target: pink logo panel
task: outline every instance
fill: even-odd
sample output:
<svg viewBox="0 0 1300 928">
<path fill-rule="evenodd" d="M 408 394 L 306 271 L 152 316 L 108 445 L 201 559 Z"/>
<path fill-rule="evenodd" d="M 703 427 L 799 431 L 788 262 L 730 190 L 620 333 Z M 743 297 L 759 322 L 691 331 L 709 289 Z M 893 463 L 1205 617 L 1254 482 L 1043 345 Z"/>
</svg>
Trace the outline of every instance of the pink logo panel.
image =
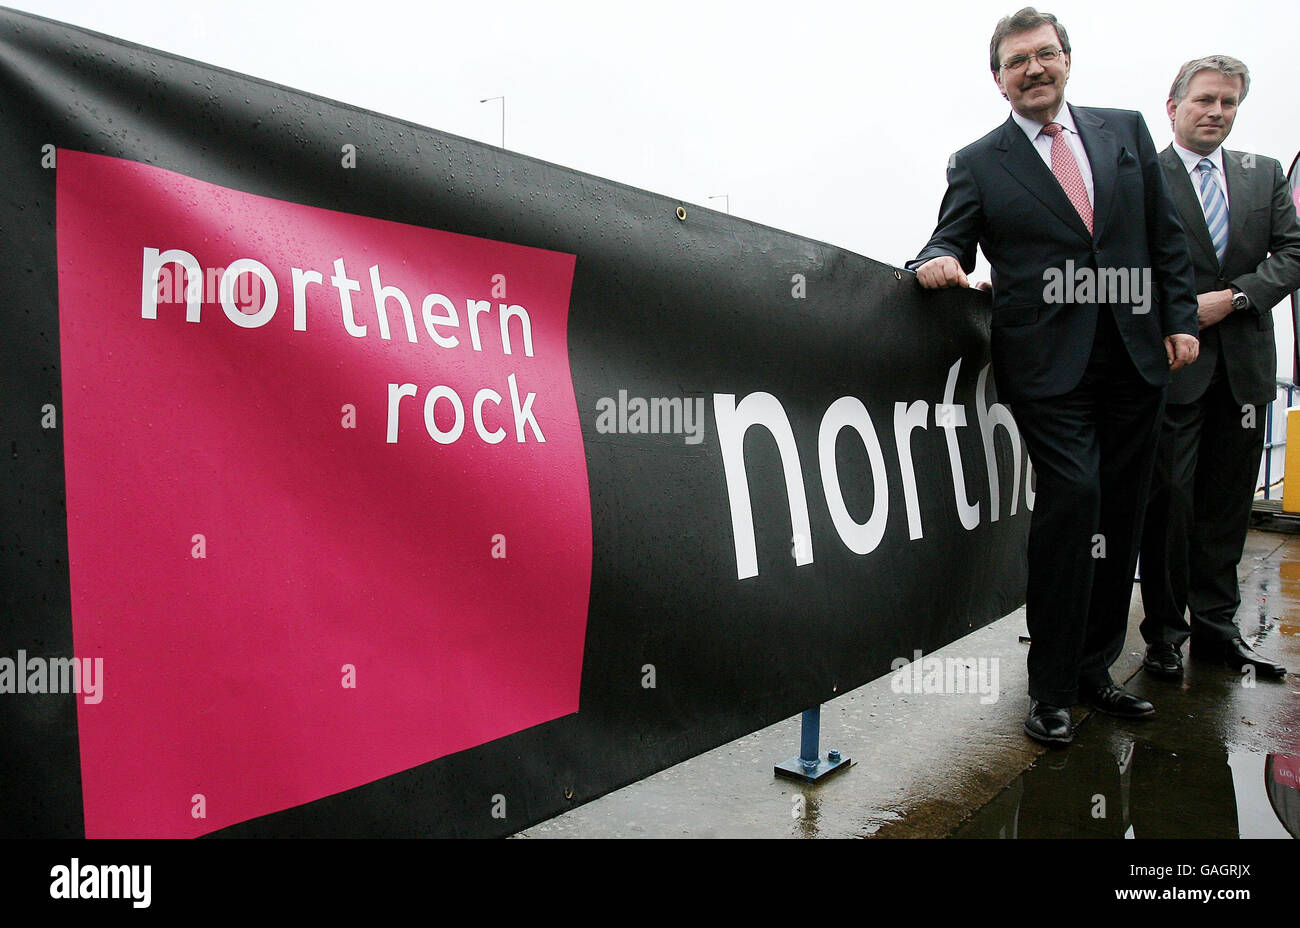
<svg viewBox="0 0 1300 928">
<path fill-rule="evenodd" d="M 574 256 L 294 204 L 232 190 L 142 164 L 64 150 L 57 152 L 57 246 L 69 543 L 75 657 L 103 658 L 102 700 L 78 703 L 86 830 L 90 837 L 191 836 L 324 797 L 577 711 L 591 571 L 591 524 L 586 466 L 568 360 L 567 325 Z"/>
</svg>

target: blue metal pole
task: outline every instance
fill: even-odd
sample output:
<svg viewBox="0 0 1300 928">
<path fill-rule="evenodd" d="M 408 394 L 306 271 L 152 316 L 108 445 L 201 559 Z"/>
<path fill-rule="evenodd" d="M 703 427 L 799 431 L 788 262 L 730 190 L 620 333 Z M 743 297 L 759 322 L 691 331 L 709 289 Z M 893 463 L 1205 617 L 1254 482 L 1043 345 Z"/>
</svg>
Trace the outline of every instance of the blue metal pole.
<svg viewBox="0 0 1300 928">
<path fill-rule="evenodd" d="M 774 775 L 809 783 L 815 783 L 826 776 L 848 768 L 852 763 L 851 758 L 844 756 L 837 750 L 830 750 L 825 759 L 820 758 L 819 747 L 820 725 L 820 705 L 801 713 L 801 742 L 799 755 L 790 757 L 774 766 Z"/>
<path fill-rule="evenodd" d="M 800 764 L 810 770 L 815 769 L 819 763 L 819 745 L 820 705 L 804 712 L 802 716 Z"/>
</svg>

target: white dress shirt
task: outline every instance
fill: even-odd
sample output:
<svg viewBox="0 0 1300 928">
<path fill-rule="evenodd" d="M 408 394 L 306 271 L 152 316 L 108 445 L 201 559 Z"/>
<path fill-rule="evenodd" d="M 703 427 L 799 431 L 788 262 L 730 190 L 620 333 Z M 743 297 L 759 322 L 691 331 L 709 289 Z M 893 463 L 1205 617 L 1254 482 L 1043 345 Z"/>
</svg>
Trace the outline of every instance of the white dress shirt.
<svg viewBox="0 0 1300 928">
<path fill-rule="evenodd" d="M 1062 134 L 1073 153 L 1085 185 L 1089 203 L 1095 206 L 1094 184 L 1089 159 L 1068 106 L 1063 100 L 1061 106 L 1053 121 L 1062 126 L 1063 130 Z M 1025 133 L 1031 143 L 1049 169 L 1051 169 L 1051 158 L 1050 153 L 1052 137 L 1042 132 L 1043 125 L 1012 110 L 1012 117 Z"/>
<path fill-rule="evenodd" d="M 1230 217 L 1230 209 L 1224 165 L 1223 149 L 1221 145 L 1208 155 L 1202 155 L 1184 148 L 1175 141 L 1173 147 L 1187 169 L 1192 185 L 1204 212 L 1205 206 L 1201 185 L 1201 172 L 1197 168 L 1202 158 L 1208 158 L 1216 167 L 1214 179 L 1223 195 L 1226 216 Z"/>
</svg>

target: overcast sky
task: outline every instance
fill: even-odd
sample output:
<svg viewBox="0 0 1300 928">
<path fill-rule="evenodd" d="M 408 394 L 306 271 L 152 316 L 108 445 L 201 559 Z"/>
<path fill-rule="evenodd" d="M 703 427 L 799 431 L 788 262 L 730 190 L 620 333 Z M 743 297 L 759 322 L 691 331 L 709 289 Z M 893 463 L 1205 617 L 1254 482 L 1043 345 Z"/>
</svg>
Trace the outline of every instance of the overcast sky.
<svg viewBox="0 0 1300 928">
<path fill-rule="evenodd" d="M 14 7 L 492 144 L 501 143 L 501 103 L 480 98 L 506 95 L 506 148 L 721 211 L 728 194 L 731 213 L 898 265 L 913 257 L 931 233 L 944 187 L 947 156 L 1003 121 L 1009 112 L 988 71 L 988 40 L 998 18 L 1019 8 L 1015 0 L 920 2 L 725 2 L 702 0 L 616 4 L 579 0 L 455 2 L 224 0 L 201 5 L 162 0 L 17 0 Z M 1158 3 L 1123 0 L 1045 2 L 1067 28 L 1074 51 L 1067 99 L 1078 104 L 1141 109 L 1159 148 L 1172 138 L 1163 103 L 1181 62 L 1221 52 L 1244 59 L 1254 79 L 1227 146 L 1277 157 L 1286 169 L 1300 148 L 1300 64 L 1296 0 Z"/>
<path fill-rule="evenodd" d="M 932 231 L 943 191 L 946 156 L 1005 120 L 1008 110 L 987 69 L 987 43 L 997 18 L 1018 8 L 1015 0 L 891 3 L 654 2 L 621 4 L 554 0 L 547 2 L 287 2 L 283 0 L 226 0 L 202 5 L 159 0 L 17 0 L 14 7 L 492 144 L 500 144 L 500 102 L 480 103 L 481 98 L 505 94 L 507 148 L 705 206 L 724 207 L 712 195 L 729 194 L 732 213 L 896 264 L 913 257 Z M 1043 4 L 1067 26 L 1074 49 L 1067 99 L 1079 104 L 1141 109 L 1159 148 L 1171 139 L 1163 104 L 1177 67 L 1188 58 L 1219 52 L 1241 57 L 1255 80 L 1228 145 L 1277 157 L 1287 168 L 1300 147 L 1300 62 L 1296 3 L 1273 0 L 1167 3 L 1088 0 Z"/>
</svg>

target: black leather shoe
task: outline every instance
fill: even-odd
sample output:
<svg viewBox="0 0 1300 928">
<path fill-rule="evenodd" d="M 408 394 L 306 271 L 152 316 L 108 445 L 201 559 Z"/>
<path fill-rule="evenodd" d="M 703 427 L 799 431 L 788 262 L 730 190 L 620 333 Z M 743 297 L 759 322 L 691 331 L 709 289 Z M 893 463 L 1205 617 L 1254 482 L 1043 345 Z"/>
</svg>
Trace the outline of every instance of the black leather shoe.
<svg viewBox="0 0 1300 928">
<path fill-rule="evenodd" d="M 1135 695 L 1114 684 L 1108 684 L 1098 688 L 1080 688 L 1080 695 L 1088 706 L 1098 711 L 1121 718 L 1134 719 L 1152 716 L 1155 712 L 1155 708 L 1150 702 Z"/>
<path fill-rule="evenodd" d="M 1285 667 L 1258 654 L 1242 638 L 1238 637 L 1221 644 L 1203 645 L 1193 641 L 1190 650 L 1194 657 L 1211 661 L 1218 661 L 1239 672 L 1249 665 L 1255 667 L 1257 675 L 1282 678 L 1286 673 Z"/>
<path fill-rule="evenodd" d="M 1153 675 L 1162 679 L 1181 680 L 1184 673 L 1184 666 L 1181 652 L 1178 647 L 1168 642 L 1159 641 L 1148 645 L 1143 663 L 1144 668 Z"/>
<path fill-rule="evenodd" d="M 1051 745 L 1065 745 L 1072 741 L 1072 722 L 1069 708 L 1057 707 L 1034 700 L 1024 726 L 1026 734 L 1037 741 Z"/>
</svg>

